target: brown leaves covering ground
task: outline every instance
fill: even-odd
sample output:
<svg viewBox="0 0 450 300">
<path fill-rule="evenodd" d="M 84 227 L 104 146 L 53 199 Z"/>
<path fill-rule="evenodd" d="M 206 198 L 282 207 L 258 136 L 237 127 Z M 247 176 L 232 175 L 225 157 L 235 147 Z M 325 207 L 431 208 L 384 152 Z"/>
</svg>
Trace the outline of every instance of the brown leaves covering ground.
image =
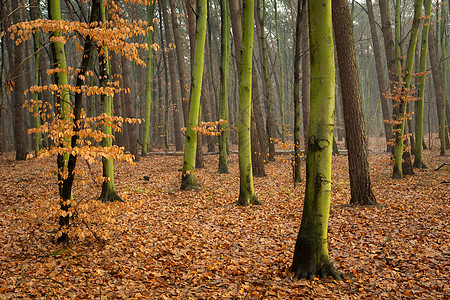
<svg viewBox="0 0 450 300">
<path fill-rule="evenodd" d="M 264 205 L 243 208 L 236 206 L 239 185 L 236 153 L 229 156 L 231 174 L 217 174 L 218 158 L 212 155 L 206 156 L 206 168 L 197 171 L 200 192 L 179 192 L 181 157 L 167 156 L 148 156 L 134 167 L 123 163 L 116 164 L 116 181 L 118 190 L 128 200 L 119 204 L 102 204 L 95 200 L 101 191 L 97 184 L 82 183 L 73 190 L 75 198 L 86 199 L 88 205 L 81 206 L 75 225 L 81 230 L 66 249 L 53 243 L 57 215 L 56 178 L 49 170 L 54 168 L 54 160 L 49 159 L 14 162 L 12 154 L 0 156 L 0 299 L 26 298 L 67 299 L 115 299 L 119 298 L 168 299 L 384 299 L 407 298 L 450 299 L 450 220 L 450 184 L 440 183 L 450 179 L 450 167 L 432 170 L 447 161 L 449 157 L 440 157 L 436 150 L 426 151 L 424 156 L 430 168 L 402 180 L 392 180 L 388 154 L 372 153 L 370 157 L 373 189 L 381 206 L 377 208 L 349 207 L 349 181 L 347 173 L 347 156 L 333 157 L 333 188 L 328 240 L 330 255 L 337 268 L 349 278 L 339 283 L 330 279 L 294 280 L 289 269 L 301 217 L 304 185 L 292 188 L 291 169 L 285 158 L 266 165 L 267 178 L 254 178 L 257 195 Z M 86 170 L 86 164 L 81 161 L 80 166 Z M 97 174 L 101 171 L 96 167 L 92 172 Z M 148 175 L 151 181 L 141 180 Z"/>
</svg>

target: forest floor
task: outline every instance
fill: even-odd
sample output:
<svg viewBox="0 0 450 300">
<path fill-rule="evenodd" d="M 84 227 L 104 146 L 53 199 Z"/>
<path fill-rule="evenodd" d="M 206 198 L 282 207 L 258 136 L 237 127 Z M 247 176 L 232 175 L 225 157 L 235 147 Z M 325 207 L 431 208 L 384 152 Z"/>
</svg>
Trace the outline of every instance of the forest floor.
<svg viewBox="0 0 450 300">
<path fill-rule="evenodd" d="M 16 163 L 11 152 L 0 157 L 0 299 L 241 299 L 402 299 L 407 298 L 450 299 L 450 184 L 450 167 L 435 168 L 449 161 L 449 156 L 441 157 L 437 150 L 425 150 L 425 160 L 429 167 L 401 180 L 391 179 L 390 157 L 375 143 L 371 143 L 370 165 L 373 189 L 380 207 L 353 207 L 348 205 L 350 192 L 346 156 L 333 156 L 332 200 L 329 224 L 328 247 L 331 258 L 337 268 L 348 277 L 341 282 L 330 279 L 295 280 L 289 269 L 302 214 L 304 183 L 293 187 L 290 157 L 286 154 L 266 165 L 267 177 L 254 179 L 257 197 L 264 203 L 260 206 L 240 207 L 236 205 L 239 191 L 238 158 L 234 152 L 229 157 L 230 174 L 217 174 L 218 159 L 216 155 L 205 156 L 205 168 L 196 171 L 200 191 L 196 192 L 179 191 L 182 156 L 149 155 L 134 166 L 124 163 L 115 163 L 116 185 L 125 202 L 104 204 L 95 199 L 100 195 L 100 183 L 91 179 L 100 174 L 100 166 L 79 162 L 80 170 L 74 190 L 77 214 L 73 221 L 71 243 L 65 247 L 54 243 L 57 226 L 58 206 L 55 159 L 33 159 Z"/>
</svg>

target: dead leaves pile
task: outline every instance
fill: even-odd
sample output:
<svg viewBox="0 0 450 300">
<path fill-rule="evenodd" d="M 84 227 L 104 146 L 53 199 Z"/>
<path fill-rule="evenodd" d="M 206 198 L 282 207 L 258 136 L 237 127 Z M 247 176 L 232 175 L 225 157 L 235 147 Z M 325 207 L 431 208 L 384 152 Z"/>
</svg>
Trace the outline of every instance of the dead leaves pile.
<svg viewBox="0 0 450 300">
<path fill-rule="evenodd" d="M 450 292 L 450 186 L 441 182 L 450 179 L 450 170 L 447 166 L 437 171 L 432 170 L 449 159 L 427 149 L 425 156 L 430 168 L 402 180 L 392 180 L 388 154 L 372 154 L 370 158 L 373 189 L 380 204 L 379 208 L 348 207 L 350 190 L 347 172 L 347 157 L 339 156 L 333 158 L 333 184 L 329 234 L 329 250 L 336 267 L 349 278 L 341 282 L 330 280 L 293 280 L 289 268 L 301 218 L 304 184 L 293 188 L 290 165 L 284 159 L 266 165 L 267 178 L 255 178 L 255 192 L 264 205 L 244 208 L 235 205 L 239 190 L 237 155 L 232 153 L 229 158 L 230 174 L 217 174 L 218 158 L 211 155 L 205 156 L 206 167 L 195 172 L 201 190 L 197 192 L 179 192 L 181 157 L 149 156 L 134 166 L 116 163 L 116 179 L 118 191 L 127 199 L 125 203 L 109 205 L 110 217 L 97 220 L 93 218 L 77 223 L 88 234 L 73 238 L 68 248 L 53 244 L 57 212 L 56 179 L 50 171 L 55 163 L 50 159 L 15 162 L 10 154 L 0 156 L 0 299 L 29 298 L 94 299 L 298 299 L 304 297 L 316 299 L 339 299 L 450 298 Z M 94 202 L 101 190 L 97 184 L 85 184 L 74 188 L 74 197 Z"/>
</svg>

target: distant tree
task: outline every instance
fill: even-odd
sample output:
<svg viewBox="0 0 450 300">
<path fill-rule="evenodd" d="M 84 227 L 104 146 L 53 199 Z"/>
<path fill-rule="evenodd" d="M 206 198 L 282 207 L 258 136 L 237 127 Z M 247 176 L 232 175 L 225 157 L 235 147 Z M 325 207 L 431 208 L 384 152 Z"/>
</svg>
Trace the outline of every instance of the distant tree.
<svg viewBox="0 0 450 300">
<path fill-rule="evenodd" d="M 311 278 L 317 274 L 323 277 L 331 276 L 337 279 L 344 278 L 334 267 L 329 257 L 327 245 L 327 233 L 331 193 L 331 165 L 334 121 L 335 77 L 334 54 L 332 26 L 331 0 L 318 0 L 316 1 L 308 1 L 310 46 L 311 52 L 311 90 L 309 135 L 306 159 L 306 186 L 303 213 L 299 232 L 297 237 L 291 269 L 295 274 L 295 278 Z"/>
<path fill-rule="evenodd" d="M 441 118 L 439 126 L 439 134 L 441 143 L 440 146 L 440 152 L 441 156 L 445 156 L 446 144 L 445 134 L 447 130 L 446 129 L 446 104 L 447 84 L 447 80 L 446 47 L 446 40 L 447 32 L 446 34 L 447 17 L 445 7 L 445 2 L 441 2 L 442 7 L 440 11 L 441 11 L 440 33 L 441 53 L 442 69 L 442 99 L 441 101 L 442 105 L 441 114 Z"/>
</svg>

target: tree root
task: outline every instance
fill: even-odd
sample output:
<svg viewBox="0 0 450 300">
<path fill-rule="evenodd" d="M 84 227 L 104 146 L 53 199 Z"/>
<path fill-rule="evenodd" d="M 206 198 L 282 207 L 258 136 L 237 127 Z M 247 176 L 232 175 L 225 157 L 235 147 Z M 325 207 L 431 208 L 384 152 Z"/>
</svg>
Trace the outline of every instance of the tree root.
<svg viewBox="0 0 450 300">
<path fill-rule="evenodd" d="M 329 276 L 337 280 L 343 280 L 345 277 L 342 273 L 337 270 L 331 262 L 330 262 L 322 264 L 315 272 L 313 272 L 309 270 L 293 270 L 293 266 L 291 269 L 295 274 L 293 279 L 311 279 L 315 276 L 318 276 L 324 279 L 325 279 Z"/>
</svg>

